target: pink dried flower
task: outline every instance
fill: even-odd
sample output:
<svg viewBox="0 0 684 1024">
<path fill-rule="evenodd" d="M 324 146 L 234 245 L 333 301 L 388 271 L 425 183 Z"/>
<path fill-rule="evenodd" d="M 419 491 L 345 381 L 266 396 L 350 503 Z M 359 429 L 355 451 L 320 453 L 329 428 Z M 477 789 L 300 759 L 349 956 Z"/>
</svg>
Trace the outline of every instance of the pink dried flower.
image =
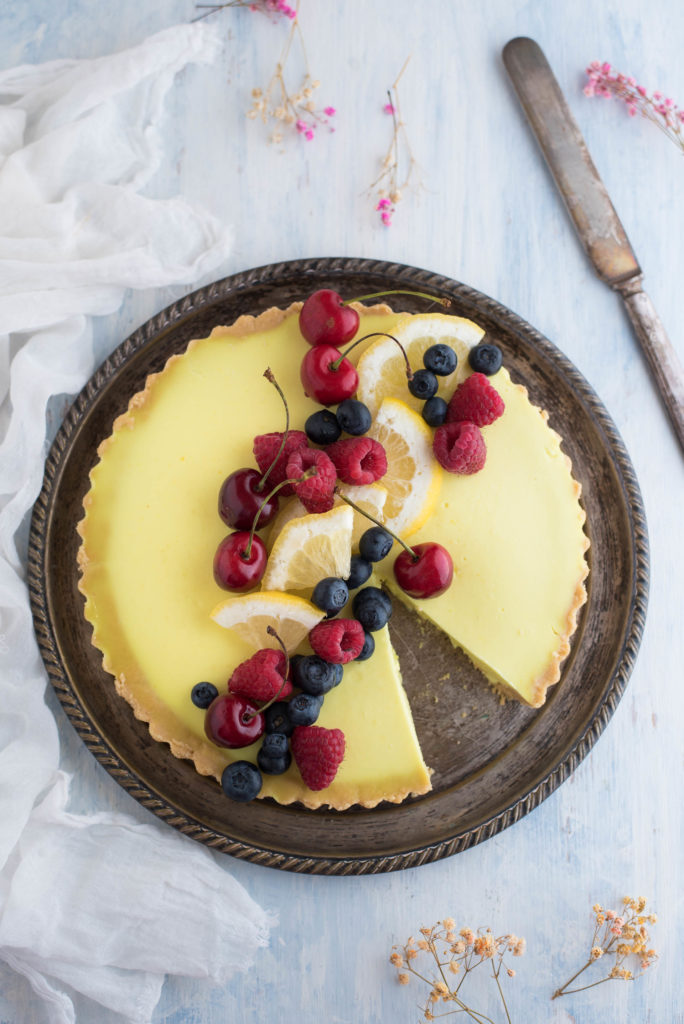
<svg viewBox="0 0 684 1024">
<path fill-rule="evenodd" d="M 369 191 L 377 190 L 376 195 L 380 197 L 374 209 L 379 213 L 382 224 L 387 227 L 391 226 L 397 203 L 401 200 L 403 191 L 412 184 L 416 163 L 409 141 L 406 127 L 401 116 L 398 92 L 398 84 L 408 64 L 407 58 L 392 86 L 387 92 L 387 101 L 383 107 L 384 113 L 392 115 L 393 131 L 391 142 L 382 162 L 379 174 L 369 187 Z M 399 177 L 401 167 L 402 178 Z"/>
<path fill-rule="evenodd" d="M 297 14 L 296 10 L 283 0 L 227 0 L 227 2 L 211 4 L 203 3 L 196 4 L 197 9 L 204 9 L 206 13 L 202 14 L 195 20 L 199 20 L 226 8 L 235 7 L 245 7 L 254 12 L 258 12 L 270 15 L 283 15 L 290 19 L 296 19 Z"/>
<path fill-rule="evenodd" d="M 597 96 L 608 98 L 615 97 L 624 101 L 629 117 L 635 117 L 638 113 L 653 123 L 684 151 L 684 113 L 670 97 L 663 98 L 663 93 L 656 91 L 649 97 L 647 90 L 632 77 L 613 71 L 610 64 L 605 62 L 592 61 L 586 69 L 589 81 L 582 91 L 587 97 Z"/>
<path fill-rule="evenodd" d="M 260 0 L 250 6 L 254 9 L 288 17 L 292 23 L 282 54 L 265 89 L 258 88 L 252 89 L 253 105 L 245 114 L 252 120 L 259 118 L 266 125 L 271 119 L 280 123 L 275 127 L 288 126 L 307 141 L 314 140 L 317 127 L 325 124 L 330 132 L 336 131 L 328 119 L 336 113 L 335 108 L 330 105 L 323 109 L 317 108 L 314 97 L 321 82 L 313 78 L 309 69 L 302 31 L 295 9 L 284 0 Z M 297 91 L 291 90 L 286 80 L 287 63 L 295 42 L 299 45 L 305 68 L 305 72 Z M 271 141 L 280 143 L 283 137 L 282 132 L 278 130 L 270 134 Z M 222 6 L 245 6 L 244 0 L 233 0 Z"/>
</svg>

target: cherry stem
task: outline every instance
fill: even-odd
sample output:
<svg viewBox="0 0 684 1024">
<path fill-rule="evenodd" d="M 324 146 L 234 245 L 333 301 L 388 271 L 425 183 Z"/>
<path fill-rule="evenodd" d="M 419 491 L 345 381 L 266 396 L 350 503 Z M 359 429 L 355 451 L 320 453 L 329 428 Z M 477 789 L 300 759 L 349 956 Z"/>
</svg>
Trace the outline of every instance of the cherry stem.
<svg viewBox="0 0 684 1024">
<path fill-rule="evenodd" d="M 266 703 L 260 707 L 258 712 L 252 713 L 247 712 L 243 717 L 247 723 L 264 711 L 277 701 L 281 694 L 287 680 L 290 662 L 287 650 L 282 640 L 273 627 L 270 625 L 266 627 L 266 631 L 270 636 L 274 637 L 280 646 L 285 656 L 285 666 L 283 674 L 283 680 L 276 694 Z"/>
<path fill-rule="evenodd" d="M 364 295 L 353 299 L 345 300 L 340 305 L 347 306 L 354 302 L 361 302 L 369 299 L 378 298 L 388 295 L 401 294 L 424 298 L 436 302 L 446 308 L 450 307 L 452 303 L 449 298 L 442 296 L 437 296 L 411 290 L 399 289 L 381 291 Z"/>
<path fill-rule="evenodd" d="M 303 473 L 299 478 L 287 479 L 276 485 L 264 499 L 258 509 L 253 521 L 246 550 L 240 553 L 244 560 L 248 560 L 251 554 L 252 545 L 258 522 L 264 507 L 279 490 L 286 485 L 293 485 L 302 482 L 317 474 L 316 466 L 312 466 Z"/>
<path fill-rule="evenodd" d="M 286 398 L 271 369 L 267 368 L 263 375 L 268 381 L 274 385 L 280 396 L 285 407 L 286 419 L 286 426 L 280 446 L 274 459 L 260 480 L 255 486 L 255 490 L 260 493 L 264 490 L 265 484 L 269 475 L 278 461 L 284 449 L 287 439 L 289 431 L 289 409 Z"/>
<path fill-rule="evenodd" d="M 410 554 L 414 562 L 418 561 L 419 557 L 409 545 L 385 525 L 372 515 L 361 508 L 344 494 L 336 487 L 334 493 L 335 493 L 347 504 L 362 515 L 389 534 L 396 541 Z"/>
<path fill-rule="evenodd" d="M 397 338 L 392 335 L 385 332 L 377 331 L 379 332 L 372 332 L 356 340 L 346 351 L 342 353 L 338 359 L 330 363 L 329 367 L 333 372 L 337 372 L 341 363 L 354 348 L 362 342 L 376 336 L 383 336 L 388 338 L 395 342 L 399 347 L 402 353 L 406 366 L 406 376 L 409 381 L 413 379 L 413 374 L 408 357 L 404 348 Z"/>
</svg>

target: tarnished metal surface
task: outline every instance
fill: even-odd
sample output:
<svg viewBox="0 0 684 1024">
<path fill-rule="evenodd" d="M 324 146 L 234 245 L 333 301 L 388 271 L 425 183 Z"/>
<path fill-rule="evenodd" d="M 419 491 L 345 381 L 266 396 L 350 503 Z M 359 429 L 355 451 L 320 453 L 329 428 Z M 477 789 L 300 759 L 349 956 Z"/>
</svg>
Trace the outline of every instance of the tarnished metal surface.
<svg viewBox="0 0 684 1024">
<path fill-rule="evenodd" d="M 641 272 L 624 230 L 590 156 L 581 133 L 542 51 L 534 40 L 521 37 L 510 41 L 503 50 L 503 60 L 524 110 L 572 218 L 581 241 L 599 276 L 610 284 L 621 282 Z"/>
<path fill-rule="evenodd" d="M 648 361 L 650 370 L 655 378 L 683 450 L 684 450 L 684 371 L 657 313 L 648 295 L 642 289 L 641 276 L 615 286 L 622 296 L 637 337 Z"/>
</svg>

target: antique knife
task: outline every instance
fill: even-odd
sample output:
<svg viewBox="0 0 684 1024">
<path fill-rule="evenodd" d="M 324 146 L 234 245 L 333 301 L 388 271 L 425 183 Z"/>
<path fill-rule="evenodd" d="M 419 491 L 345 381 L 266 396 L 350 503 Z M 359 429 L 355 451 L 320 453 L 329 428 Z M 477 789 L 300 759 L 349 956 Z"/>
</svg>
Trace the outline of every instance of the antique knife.
<svg viewBox="0 0 684 1024">
<path fill-rule="evenodd" d="M 629 316 L 684 452 L 684 370 L 649 297 L 643 289 L 642 272 L 620 221 L 589 154 L 584 140 L 541 48 L 531 38 L 519 37 L 508 42 L 503 51 L 503 61 L 583 245 L 599 277 L 622 296 Z"/>
</svg>

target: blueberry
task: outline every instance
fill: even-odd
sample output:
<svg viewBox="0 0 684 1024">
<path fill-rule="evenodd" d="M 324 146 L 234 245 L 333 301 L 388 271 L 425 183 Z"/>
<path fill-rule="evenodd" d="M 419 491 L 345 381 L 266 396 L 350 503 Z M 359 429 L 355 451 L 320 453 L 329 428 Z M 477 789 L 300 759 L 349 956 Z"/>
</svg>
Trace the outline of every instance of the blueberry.
<svg viewBox="0 0 684 1024">
<path fill-rule="evenodd" d="M 503 359 L 501 350 L 497 345 L 488 343 L 483 343 L 471 348 L 469 355 L 469 364 L 474 371 L 490 376 L 494 374 L 501 368 Z"/>
<path fill-rule="evenodd" d="M 283 734 L 286 738 L 291 735 L 294 727 L 288 715 L 288 703 L 284 701 L 279 701 L 267 707 L 263 713 L 265 720 L 265 730 L 267 734 Z"/>
<path fill-rule="evenodd" d="M 392 603 L 388 596 L 381 590 L 375 587 L 367 587 L 357 592 L 353 600 L 353 612 L 355 617 L 362 625 L 367 632 L 374 632 L 381 629 L 390 619 L 392 612 Z"/>
<path fill-rule="evenodd" d="M 364 661 L 371 657 L 375 649 L 375 643 L 373 635 L 366 631 L 365 636 L 364 644 L 360 653 L 355 660 L 360 661 Z"/>
<path fill-rule="evenodd" d="M 439 376 L 447 376 L 455 371 L 457 364 L 457 353 L 449 346 L 441 343 L 430 346 L 423 355 L 423 362 L 426 369 Z"/>
<path fill-rule="evenodd" d="M 339 424 L 343 431 L 354 436 L 364 435 L 371 428 L 372 420 L 370 411 L 364 403 L 351 398 L 343 401 L 337 408 L 336 417 Z"/>
<path fill-rule="evenodd" d="M 434 396 L 424 403 L 422 411 L 423 418 L 428 425 L 434 427 L 440 426 L 445 422 L 448 408 L 447 402 L 439 396 Z"/>
<path fill-rule="evenodd" d="M 361 557 L 370 562 L 377 562 L 381 561 L 388 555 L 392 548 L 395 539 L 385 530 L 377 525 L 363 532 L 359 542 L 359 549 Z"/>
<path fill-rule="evenodd" d="M 222 773 L 221 782 L 222 788 L 226 796 L 237 802 L 249 802 L 257 796 L 262 787 L 262 778 L 259 769 L 253 764 L 247 761 L 241 760 L 229 764 Z"/>
<path fill-rule="evenodd" d="M 294 669 L 292 678 L 294 685 L 308 694 L 316 696 L 322 695 L 330 691 L 338 682 L 335 666 L 331 663 L 326 661 L 317 655 L 303 656 Z"/>
<path fill-rule="evenodd" d="M 261 747 L 257 755 L 257 764 L 264 773 L 273 775 L 282 774 L 289 768 L 292 759 L 287 738 L 283 733 L 272 733 L 265 736 Z"/>
<path fill-rule="evenodd" d="M 438 389 L 438 382 L 434 373 L 426 369 L 415 371 L 408 383 L 408 387 L 411 394 L 422 400 L 426 400 L 435 395 Z"/>
<path fill-rule="evenodd" d="M 288 753 L 289 747 L 288 737 L 281 733 L 272 733 L 264 736 L 262 744 L 261 750 L 270 755 L 276 757 L 283 757 Z"/>
<path fill-rule="evenodd" d="M 293 727 L 301 725 L 305 726 L 314 724 L 318 717 L 323 703 L 323 697 L 313 695 L 306 693 L 301 693 L 290 700 L 288 706 L 288 716 Z"/>
<path fill-rule="evenodd" d="M 358 555 L 351 555 L 351 566 L 350 573 L 346 581 L 348 590 L 356 589 L 364 584 L 369 579 L 372 572 L 372 565 L 365 559 Z"/>
<path fill-rule="evenodd" d="M 257 761 L 259 769 L 265 774 L 274 775 L 279 775 L 285 773 L 291 765 L 292 759 L 292 754 L 288 751 L 286 755 L 282 757 L 272 757 L 264 753 L 261 749 L 257 755 Z"/>
<path fill-rule="evenodd" d="M 205 709 L 209 706 L 218 695 L 218 689 L 212 684 L 208 682 L 199 682 L 191 689 L 191 700 L 198 708 Z"/>
<path fill-rule="evenodd" d="M 314 589 L 311 599 L 312 603 L 325 612 L 327 617 L 331 618 L 344 608 L 349 598 L 349 593 L 347 585 L 341 578 L 329 577 L 320 581 Z"/>
<path fill-rule="evenodd" d="M 314 444 L 323 445 L 328 445 L 338 440 L 342 432 L 342 429 L 334 413 L 327 409 L 322 409 L 310 415 L 305 422 L 305 431 L 308 437 Z"/>
</svg>

